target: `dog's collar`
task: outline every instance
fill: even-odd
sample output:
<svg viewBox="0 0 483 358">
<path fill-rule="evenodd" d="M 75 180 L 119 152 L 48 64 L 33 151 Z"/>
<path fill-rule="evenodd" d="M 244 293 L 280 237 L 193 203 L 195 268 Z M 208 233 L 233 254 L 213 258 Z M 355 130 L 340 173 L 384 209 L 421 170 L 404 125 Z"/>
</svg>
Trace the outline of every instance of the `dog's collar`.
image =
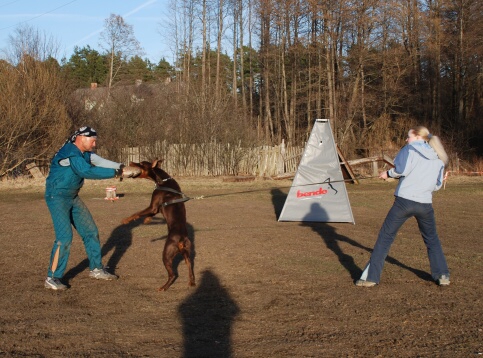
<svg viewBox="0 0 483 358">
<path fill-rule="evenodd" d="M 162 179 L 161 178 L 159 183 L 157 180 L 155 185 L 158 186 L 162 186 L 162 182 L 163 183 L 169 180 L 173 180 L 173 178 L 171 177 L 167 177 L 169 178 Z"/>
<path fill-rule="evenodd" d="M 183 193 L 171 188 L 161 185 L 158 183 L 156 183 L 155 188 L 155 190 L 160 190 L 170 192 L 179 195 L 183 197 L 186 196 Z"/>
<path fill-rule="evenodd" d="M 163 206 L 167 206 L 173 204 L 184 202 L 185 202 L 191 199 L 191 198 L 187 196 L 183 193 L 171 188 L 160 185 L 157 183 L 155 187 L 155 190 L 160 190 L 170 192 L 181 196 L 181 198 L 174 199 L 170 201 L 162 203 L 161 205 Z"/>
<path fill-rule="evenodd" d="M 156 181 L 155 182 L 155 190 L 159 188 L 159 187 L 163 187 L 163 183 L 169 180 L 170 180 L 174 179 L 171 177 L 167 177 L 169 178 L 161 179 L 158 181 L 160 182 Z M 159 179 L 158 177 L 157 179 Z"/>
</svg>

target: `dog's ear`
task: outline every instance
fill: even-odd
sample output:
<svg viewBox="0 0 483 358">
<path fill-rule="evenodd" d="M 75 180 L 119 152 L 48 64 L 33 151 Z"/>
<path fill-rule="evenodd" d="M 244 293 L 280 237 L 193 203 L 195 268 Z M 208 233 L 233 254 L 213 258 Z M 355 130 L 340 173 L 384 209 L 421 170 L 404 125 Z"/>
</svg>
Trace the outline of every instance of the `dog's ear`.
<svg viewBox="0 0 483 358">
<path fill-rule="evenodd" d="M 160 168 L 161 165 L 164 160 L 165 159 L 157 159 L 153 161 L 152 164 L 152 168 L 156 168 L 156 167 Z"/>
</svg>

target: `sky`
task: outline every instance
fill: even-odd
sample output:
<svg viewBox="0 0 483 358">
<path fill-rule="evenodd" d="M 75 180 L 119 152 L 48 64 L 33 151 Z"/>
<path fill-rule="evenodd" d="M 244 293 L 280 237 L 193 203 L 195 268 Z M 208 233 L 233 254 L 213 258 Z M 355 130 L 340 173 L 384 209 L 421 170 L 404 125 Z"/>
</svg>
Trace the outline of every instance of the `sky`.
<svg viewBox="0 0 483 358">
<path fill-rule="evenodd" d="M 151 62 L 157 63 L 164 57 L 168 62 L 173 63 L 173 50 L 170 43 L 166 24 L 169 15 L 168 0 L 27 0 L 0 0 L 0 51 L 9 47 L 9 36 L 15 36 L 15 30 L 20 26 L 27 25 L 39 31 L 59 44 L 59 61 L 65 56 L 68 60 L 73 53 L 75 45 L 81 48 L 88 45 L 99 52 L 103 52 L 100 44 L 100 35 L 104 28 L 104 22 L 112 14 L 122 16 L 125 22 L 133 27 L 134 35 L 146 53 L 141 58 L 148 58 Z"/>
</svg>

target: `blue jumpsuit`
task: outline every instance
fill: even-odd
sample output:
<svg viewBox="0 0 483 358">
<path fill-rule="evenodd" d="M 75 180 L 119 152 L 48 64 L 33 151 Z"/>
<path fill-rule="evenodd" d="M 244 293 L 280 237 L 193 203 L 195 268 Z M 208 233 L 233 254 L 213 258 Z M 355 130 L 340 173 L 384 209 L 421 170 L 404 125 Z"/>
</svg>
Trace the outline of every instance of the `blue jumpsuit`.
<svg viewBox="0 0 483 358">
<path fill-rule="evenodd" d="M 69 257 L 73 234 L 72 226 L 76 229 L 83 241 L 89 261 L 90 270 L 103 267 L 101 260 L 101 248 L 99 238 L 98 229 L 88 209 L 78 195 L 80 189 L 83 185 L 85 179 L 105 179 L 115 177 L 116 171 L 113 167 L 109 168 L 91 165 L 91 157 L 96 155 L 88 151 L 83 153 L 72 142 L 67 142 L 56 154 L 52 161 L 49 174 L 46 180 L 46 186 L 45 199 L 52 218 L 55 234 L 55 240 L 52 249 L 48 271 L 48 277 L 61 278 L 65 271 Z M 120 164 L 104 160 L 107 163 Z"/>
</svg>

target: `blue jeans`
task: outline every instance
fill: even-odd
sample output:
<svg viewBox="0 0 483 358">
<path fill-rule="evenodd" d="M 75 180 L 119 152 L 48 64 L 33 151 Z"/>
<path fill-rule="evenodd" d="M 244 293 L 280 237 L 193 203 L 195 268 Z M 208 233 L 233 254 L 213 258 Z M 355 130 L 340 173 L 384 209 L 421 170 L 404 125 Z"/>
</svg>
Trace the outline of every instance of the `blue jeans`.
<svg viewBox="0 0 483 358">
<path fill-rule="evenodd" d="M 89 261 L 90 269 L 102 268 L 102 257 L 98 229 L 87 207 L 78 196 L 73 198 L 60 196 L 48 195 L 45 199 L 52 218 L 55 234 L 55 239 L 51 253 L 50 262 L 48 272 L 48 277 L 61 278 L 66 268 L 70 252 L 73 235 L 72 227 L 74 227 L 82 238 Z"/>
<path fill-rule="evenodd" d="M 420 232 L 426 246 L 430 265 L 431 275 L 435 281 L 442 275 L 450 276 L 447 264 L 437 232 L 433 208 L 431 203 L 420 203 L 402 198 L 396 197 L 394 204 L 388 213 L 380 231 L 369 262 L 362 275 L 361 279 L 373 282 L 379 283 L 385 260 L 398 231 L 403 224 L 410 218 L 414 216 L 416 218 Z"/>
</svg>

